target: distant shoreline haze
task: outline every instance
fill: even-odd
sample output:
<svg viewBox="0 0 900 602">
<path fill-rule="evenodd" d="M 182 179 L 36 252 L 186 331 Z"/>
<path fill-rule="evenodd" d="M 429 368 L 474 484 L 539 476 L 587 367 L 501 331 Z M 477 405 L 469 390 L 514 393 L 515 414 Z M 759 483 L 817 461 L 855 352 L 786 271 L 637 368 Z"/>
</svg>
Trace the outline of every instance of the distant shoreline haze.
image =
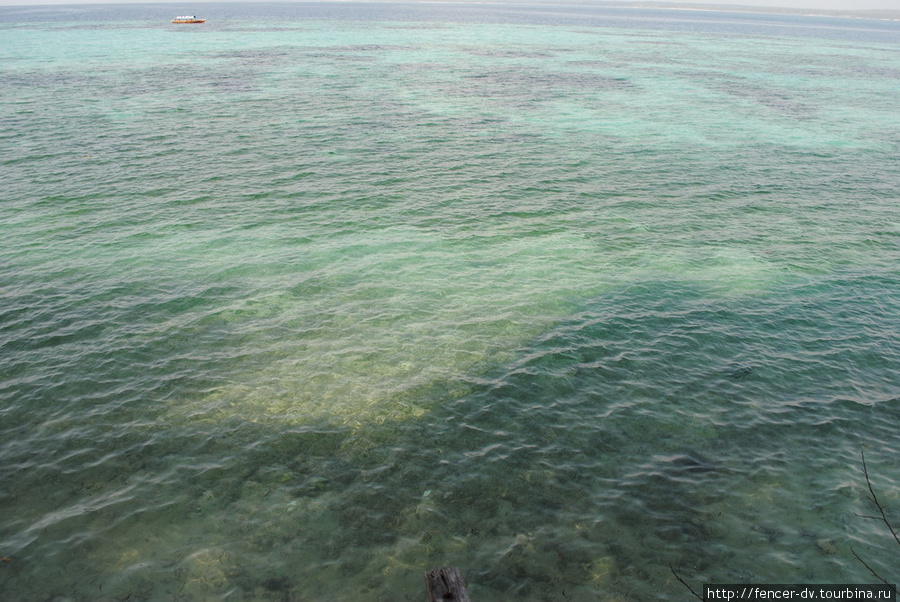
<svg viewBox="0 0 900 602">
<path fill-rule="evenodd" d="M 576 0 L 497 0 L 484 2 L 473 2 L 477 4 L 542 5 L 563 5 L 635 8 L 714 11 L 809 15 L 900 20 L 900 9 L 896 8 L 896 0 L 803 0 L 785 0 L 784 4 L 771 4 L 765 0 L 753 4 L 709 2 L 670 2 L 665 0 L 645 2 L 595 2 Z M 148 3 L 116 0 L 96 0 L 85 2 L 42 0 L 0 0 L 0 6 L 44 6 L 110 4 L 135 5 Z M 304 3 L 304 0 L 297 2 L 289 0 L 271 2 L 256 0 L 221 0 L 226 3 L 260 4 L 285 3 Z M 472 0 L 408 0 L 408 3 L 465 4 Z M 161 0 L 152 4 L 180 4 L 187 6 L 180 0 Z M 376 2 L 397 3 L 390 0 L 357 0 L 363 2 Z M 200 6 L 217 2 L 192 2 L 189 6 Z"/>
</svg>

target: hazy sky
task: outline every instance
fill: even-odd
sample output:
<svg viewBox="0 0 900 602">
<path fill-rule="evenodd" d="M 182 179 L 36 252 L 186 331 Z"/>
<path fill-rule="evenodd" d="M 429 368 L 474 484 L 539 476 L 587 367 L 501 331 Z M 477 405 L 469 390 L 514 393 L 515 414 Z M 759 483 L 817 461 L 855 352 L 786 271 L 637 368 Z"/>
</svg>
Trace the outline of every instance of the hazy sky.
<svg viewBox="0 0 900 602">
<path fill-rule="evenodd" d="M 844 10 L 889 9 L 900 11 L 900 0 L 729 0 L 685 0 L 681 1 L 671 0 L 656 0 L 660 2 L 682 4 L 724 4 L 754 6 L 768 6 L 815 9 Z"/>
<path fill-rule="evenodd" d="M 655 2 L 671 4 L 708 4 L 785 7 L 807 9 L 850 10 L 881 9 L 890 9 L 900 11 L 900 0 L 650 0 Z M 147 2 L 147 0 L 0 0 L 0 6 L 31 4 L 67 4 Z M 177 2 L 182 5 L 191 5 L 193 0 L 161 0 L 165 2 Z M 621 0 L 621 4 L 637 3 L 641 0 Z M 571 0 L 575 3 L 588 3 L 590 0 Z M 480 0 L 488 3 L 492 0 Z"/>
</svg>

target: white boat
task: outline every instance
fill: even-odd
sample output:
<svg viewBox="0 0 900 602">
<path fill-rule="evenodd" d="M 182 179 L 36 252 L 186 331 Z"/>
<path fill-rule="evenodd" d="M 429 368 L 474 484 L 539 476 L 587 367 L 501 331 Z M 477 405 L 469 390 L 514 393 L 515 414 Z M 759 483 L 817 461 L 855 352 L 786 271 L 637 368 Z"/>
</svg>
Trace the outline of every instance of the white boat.
<svg viewBox="0 0 900 602">
<path fill-rule="evenodd" d="M 200 19 L 193 15 L 184 15 L 180 16 L 176 16 L 172 21 L 172 23 L 186 24 L 199 23 L 205 23 L 205 19 Z"/>
</svg>

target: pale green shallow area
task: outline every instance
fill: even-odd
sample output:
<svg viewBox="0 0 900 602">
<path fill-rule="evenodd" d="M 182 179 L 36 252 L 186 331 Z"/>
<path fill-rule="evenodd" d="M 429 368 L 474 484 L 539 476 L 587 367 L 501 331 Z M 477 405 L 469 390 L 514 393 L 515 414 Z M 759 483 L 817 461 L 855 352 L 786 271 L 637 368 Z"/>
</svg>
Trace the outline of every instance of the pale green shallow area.
<svg viewBox="0 0 900 602">
<path fill-rule="evenodd" d="M 886 577 L 900 575 L 896 544 L 872 515 L 861 470 L 862 448 L 883 503 L 900 517 L 897 422 L 900 417 L 900 108 L 900 27 L 872 21 L 579 8 L 313 4 L 305 5 L 207 5 L 206 26 L 176 27 L 158 6 L 0 12 L 0 165 L 3 171 L 0 203 L 0 503 L 1 589 L 10 600 L 421 600 L 423 569 L 460 566 L 475 600 L 681 600 L 690 597 L 669 566 L 690 583 L 869 583 L 874 579 L 850 548 Z"/>
</svg>

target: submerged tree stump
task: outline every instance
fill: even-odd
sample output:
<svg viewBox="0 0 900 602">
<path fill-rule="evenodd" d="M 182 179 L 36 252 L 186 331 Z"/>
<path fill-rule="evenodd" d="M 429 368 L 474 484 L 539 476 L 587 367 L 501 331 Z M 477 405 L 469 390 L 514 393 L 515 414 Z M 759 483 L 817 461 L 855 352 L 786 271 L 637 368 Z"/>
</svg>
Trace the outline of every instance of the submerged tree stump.
<svg viewBox="0 0 900 602">
<path fill-rule="evenodd" d="M 446 567 L 439 569 L 433 569 L 425 572 L 424 575 L 429 602 L 471 602 L 466 590 L 466 585 L 459 569 L 452 567 Z"/>
</svg>

